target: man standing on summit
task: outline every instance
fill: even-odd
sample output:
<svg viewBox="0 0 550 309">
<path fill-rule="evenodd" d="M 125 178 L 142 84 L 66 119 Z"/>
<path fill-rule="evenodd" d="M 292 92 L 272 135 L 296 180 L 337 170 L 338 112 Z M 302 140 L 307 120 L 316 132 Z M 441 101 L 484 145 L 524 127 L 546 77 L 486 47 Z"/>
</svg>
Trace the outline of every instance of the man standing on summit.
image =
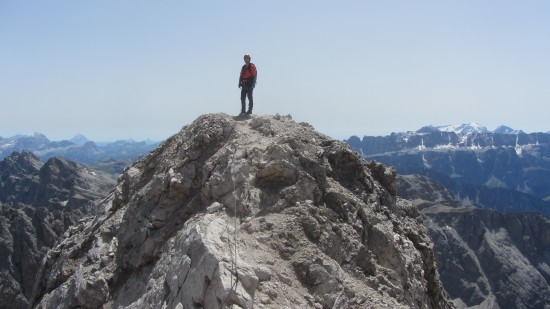
<svg viewBox="0 0 550 309">
<path fill-rule="evenodd" d="M 249 54 L 245 54 L 244 59 L 245 65 L 242 66 L 240 74 L 239 83 L 239 88 L 241 88 L 241 114 L 252 114 L 253 104 L 253 90 L 255 86 L 256 82 L 257 72 L 256 68 L 254 64 L 250 62 L 251 58 Z M 246 102 L 246 97 L 248 97 L 249 104 L 248 107 L 248 111 L 245 112 Z"/>
</svg>

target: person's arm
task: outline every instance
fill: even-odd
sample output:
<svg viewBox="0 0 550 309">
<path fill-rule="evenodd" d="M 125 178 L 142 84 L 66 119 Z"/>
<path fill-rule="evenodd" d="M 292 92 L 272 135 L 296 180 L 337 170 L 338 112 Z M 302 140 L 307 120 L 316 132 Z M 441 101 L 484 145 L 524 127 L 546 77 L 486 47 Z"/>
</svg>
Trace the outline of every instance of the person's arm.
<svg viewBox="0 0 550 309">
<path fill-rule="evenodd" d="M 242 84 L 242 68 L 239 76 L 239 78 L 238 87 L 241 88 Z"/>
</svg>

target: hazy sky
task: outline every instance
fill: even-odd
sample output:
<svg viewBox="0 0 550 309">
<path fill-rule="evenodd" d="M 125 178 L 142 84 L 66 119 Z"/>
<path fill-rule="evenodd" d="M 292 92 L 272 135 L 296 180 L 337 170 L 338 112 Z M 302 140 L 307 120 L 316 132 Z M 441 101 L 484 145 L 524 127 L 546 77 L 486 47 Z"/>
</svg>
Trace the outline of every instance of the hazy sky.
<svg viewBox="0 0 550 309">
<path fill-rule="evenodd" d="M 71 0 L 37 1 L 1 0 L 0 8 L 0 137 L 41 132 L 53 140 L 72 138 L 77 132 L 98 141 L 132 138 L 163 140 L 202 114 L 220 112 L 236 115 L 240 110 L 240 91 L 237 87 L 243 53 L 249 52 L 258 69 L 258 82 L 255 91 L 255 114 L 291 114 L 296 121 L 310 123 L 319 131 L 338 139 L 348 138 L 352 135 L 383 135 L 399 131 L 415 130 L 425 125 L 457 124 L 475 121 L 493 129 L 502 124 L 529 132 L 550 131 L 550 1 L 506 0 L 468 1 L 313 1 L 77 1 Z"/>
</svg>

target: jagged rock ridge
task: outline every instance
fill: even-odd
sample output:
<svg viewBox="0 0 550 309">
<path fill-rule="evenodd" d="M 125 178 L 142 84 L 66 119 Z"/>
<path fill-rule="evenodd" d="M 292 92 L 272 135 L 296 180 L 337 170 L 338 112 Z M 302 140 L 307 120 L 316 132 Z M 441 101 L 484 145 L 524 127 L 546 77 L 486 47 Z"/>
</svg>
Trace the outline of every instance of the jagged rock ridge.
<svg viewBox="0 0 550 309">
<path fill-rule="evenodd" d="M 35 305 L 41 308 L 144 308 L 226 308 L 230 306 L 246 308 L 452 308 L 439 281 L 430 240 L 417 209 L 396 203 L 395 171 L 375 163 L 368 164 L 344 144 L 317 133 L 307 124 L 294 122 L 288 117 L 275 116 L 231 117 L 224 114 L 204 115 L 160 145 L 158 149 L 126 170 L 120 178 L 116 191 L 100 205 L 104 212 L 70 230 L 70 236 L 49 252 L 40 271 L 34 293 Z"/>
<path fill-rule="evenodd" d="M 29 308 L 36 273 L 45 254 L 69 227 L 85 216 L 94 214 L 96 209 L 94 201 L 105 196 L 115 185 L 115 181 L 99 172 L 95 172 L 83 166 L 62 158 L 53 158 L 44 163 L 31 153 L 26 151 L 20 153 L 14 153 L 0 162 L 0 300 L 0 308 Z"/>
<path fill-rule="evenodd" d="M 91 166 L 95 169 L 109 173 L 116 176 L 121 173 L 123 169 L 135 160 L 157 147 L 159 143 L 147 140 L 147 141 L 120 140 L 113 142 L 102 143 L 90 141 L 81 135 L 76 135 L 72 140 L 51 141 L 45 136 L 36 132 L 33 136 L 23 136 L 21 135 L 8 138 L 4 138 L 0 137 L 0 160 L 15 152 L 29 151 L 45 161 L 53 157 L 62 157 L 83 164 Z"/>
</svg>

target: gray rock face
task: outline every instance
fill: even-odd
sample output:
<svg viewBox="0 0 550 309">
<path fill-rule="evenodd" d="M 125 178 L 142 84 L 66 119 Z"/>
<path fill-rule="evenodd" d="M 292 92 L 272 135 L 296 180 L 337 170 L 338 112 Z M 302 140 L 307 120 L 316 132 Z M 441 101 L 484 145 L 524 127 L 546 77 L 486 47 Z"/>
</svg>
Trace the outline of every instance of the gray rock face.
<svg viewBox="0 0 550 309">
<path fill-rule="evenodd" d="M 29 299 L 32 295 L 32 290 L 35 280 L 35 276 L 39 268 L 41 260 L 47 250 L 53 246 L 58 238 L 64 233 L 65 218 L 62 212 L 52 212 L 43 207 L 36 208 L 25 206 L 16 208 L 0 204 L 0 227 L 1 231 L 0 246 L 0 276 L 1 284 L 0 293 L 2 300 L 1 308 L 26 308 L 29 304 Z"/>
<path fill-rule="evenodd" d="M 505 214 L 483 209 L 440 209 L 434 210 L 426 209 L 424 212 L 427 217 L 428 226 L 435 244 L 434 249 L 440 263 L 439 269 L 443 283 L 453 298 L 460 298 L 466 306 L 483 305 L 488 307 L 513 308 L 550 308 L 550 220 L 537 213 L 515 214 Z"/>
<path fill-rule="evenodd" d="M 374 163 L 367 164 L 344 144 L 317 133 L 307 124 L 294 122 L 288 117 L 232 117 L 222 114 L 204 115 L 160 145 L 158 149 L 126 170 L 120 178 L 115 191 L 99 206 L 102 211 L 96 217 L 68 230 L 66 238 L 48 253 L 39 272 L 34 290 L 34 305 L 40 308 L 394 308 L 453 308 L 438 278 L 431 242 L 417 209 L 396 202 L 395 171 Z"/>
<path fill-rule="evenodd" d="M 39 158 L 27 151 L 24 151 L 20 153 L 14 153 L 0 162 L 0 202 L 7 203 L 11 202 L 16 203 L 30 204 L 34 199 L 37 188 L 40 181 L 39 176 L 40 170 L 44 163 Z"/>
<path fill-rule="evenodd" d="M 434 204 L 441 204 L 456 207 L 460 205 L 460 202 L 457 197 L 443 186 L 435 182 L 424 176 L 414 174 L 412 175 L 398 175 L 397 180 L 398 193 L 399 197 L 416 202 L 415 205 L 421 209 L 426 206 L 430 206 Z"/>
<path fill-rule="evenodd" d="M 403 196 L 422 208 L 421 212 L 434 242 L 434 248 L 439 272 L 444 286 L 458 308 L 550 308 L 550 220 L 539 214 L 533 213 L 501 213 L 486 209 L 456 207 L 456 199 L 449 195 L 448 191 L 423 176 L 408 175 L 399 180 L 399 192 L 403 192 Z"/>
<path fill-rule="evenodd" d="M 39 269 L 41 261 L 45 254 L 68 228 L 84 216 L 94 214 L 96 209 L 93 201 L 107 195 L 108 191 L 114 187 L 114 181 L 102 175 L 89 171 L 84 167 L 64 159 L 54 158 L 44 163 L 29 152 L 14 153 L 0 162 L 0 296 L 2 300 L 0 308 L 29 308 L 36 274 Z"/>
<path fill-rule="evenodd" d="M 64 210 L 79 211 L 86 214 L 90 212 L 90 201 L 104 197 L 106 193 L 114 187 L 114 181 L 108 176 L 102 173 L 93 171 L 84 166 L 63 158 L 55 157 L 44 163 L 30 152 L 24 151 L 20 153 L 14 153 L 0 162 L 0 202 L 12 205 L 22 205 L 43 206 L 51 210 Z"/>
</svg>

